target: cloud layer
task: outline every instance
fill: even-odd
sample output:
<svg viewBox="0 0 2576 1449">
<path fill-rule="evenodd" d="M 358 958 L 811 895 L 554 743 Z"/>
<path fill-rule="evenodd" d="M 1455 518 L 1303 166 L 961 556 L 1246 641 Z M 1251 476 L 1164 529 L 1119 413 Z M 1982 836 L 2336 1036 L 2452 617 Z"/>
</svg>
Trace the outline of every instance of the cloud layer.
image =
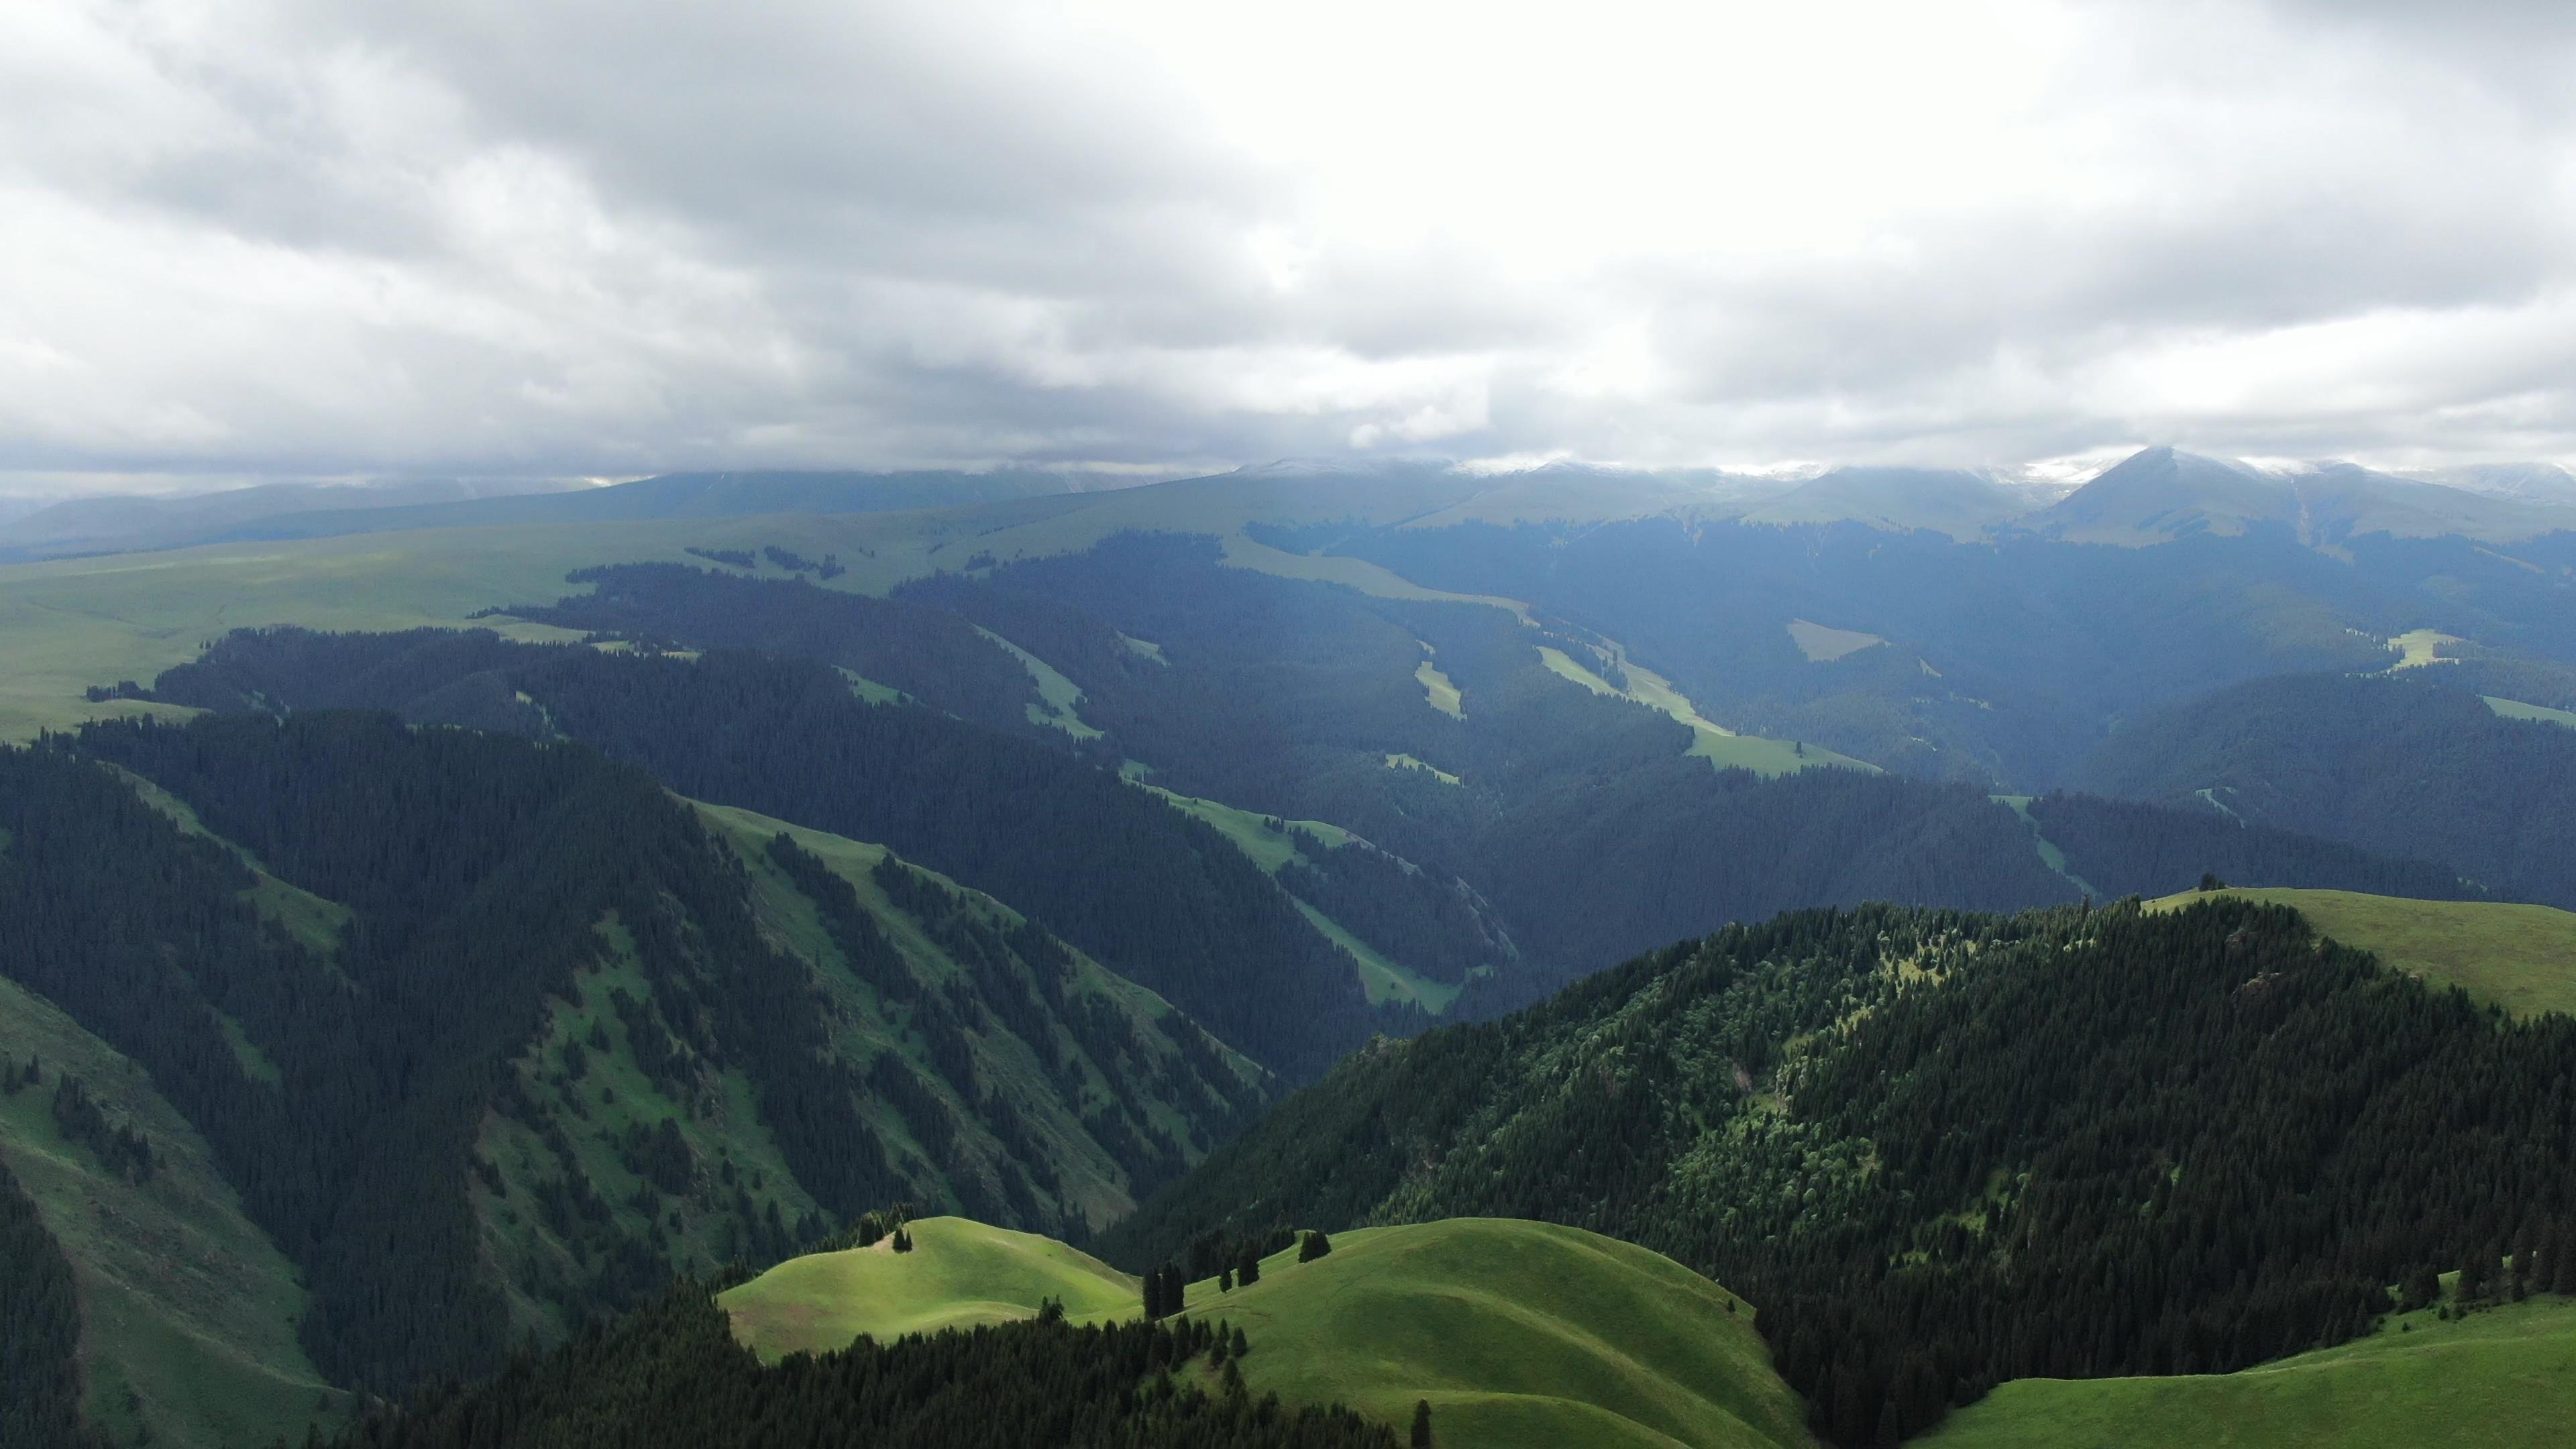
<svg viewBox="0 0 2576 1449">
<path fill-rule="evenodd" d="M 690 466 L 1031 462 L 1195 466 L 1294 454 L 1567 455 L 1648 464 L 1837 459 L 2006 464 L 2148 439 L 2264 456 L 2352 453 L 2391 465 L 2576 454 L 2576 106 L 2562 80 L 2576 44 L 2565 6 L 2493 7 L 2463 24 L 2403 5 L 1690 5 L 986 4 L 329 3 L 325 0 L 44 0 L 13 18 L 0 78 L 0 474 L 631 473 Z"/>
</svg>

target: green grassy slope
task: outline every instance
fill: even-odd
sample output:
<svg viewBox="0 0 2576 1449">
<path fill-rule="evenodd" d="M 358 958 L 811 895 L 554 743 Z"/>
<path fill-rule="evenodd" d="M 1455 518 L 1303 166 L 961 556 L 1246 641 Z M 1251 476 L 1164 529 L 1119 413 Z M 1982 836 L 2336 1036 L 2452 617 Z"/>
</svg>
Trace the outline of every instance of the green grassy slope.
<svg viewBox="0 0 2576 1449">
<path fill-rule="evenodd" d="M 991 1170 L 1007 1149 L 979 1120 L 985 1114 L 930 1069 L 926 1043 L 873 988 L 850 971 L 813 906 L 765 857 L 767 842 L 782 830 L 848 883 L 917 979 L 936 989 L 972 976 L 937 932 L 896 905 L 871 874 L 887 854 L 881 847 L 784 822 L 745 809 L 696 803 L 700 816 L 746 863 L 763 929 L 781 946 L 815 964 L 839 1012 L 834 1029 L 841 1053 L 856 1062 L 893 1050 L 920 1068 L 925 1088 L 953 1108 L 966 1161 L 934 1161 L 887 1104 L 877 1102 L 872 1125 L 892 1144 L 909 1147 L 919 1202 L 942 1209 L 969 1206 L 955 1175 Z M 1075 952 L 1075 993 L 1098 1003 L 1128 1032 L 1130 1060 L 1099 1060 L 1091 1046 L 1058 1023 L 1047 1041 L 1031 1044 L 1004 1030 L 975 1032 L 971 1042 L 984 1089 L 1011 1104 L 1060 1181 L 1065 1205 L 1096 1229 L 1134 1208 L 1137 1184 L 1082 1121 L 1083 1112 L 1131 1092 L 1144 1107 L 1152 1125 L 1170 1136 L 1192 1163 L 1205 1153 L 1209 1102 L 1183 1099 L 1189 1078 L 1174 1067 L 1161 1026 L 1175 1011 L 1162 997 Z M 1018 926 L 1024 918 L 1009 906 L 913 865 L 914 873 L 958 895 L 970 910 L 1002 930 Z M 1266 1075 L 1248 1059 L 1220 1045 L 1219 1056 L 1242 1083 L 1259 1085 Z"/>
<path fill-rule="evenodd" d="M 1243 1326 L 1253 1346 L 1240 1368 L 1249 1389 L 1295 1403 L 1342 1402 L 1401 1429 L 1419 1399 L 1431 1402 L 1439 1443 L 1471 1445 L 1793 1446 L 1810 1444 L 1800 1403 L 1772 1372 L 1748 1304 L 1658 1254 L 1577 1229 L 1504 1219 L 1457 1219 L 1421 1225 L 1351 1231 L 1335 1238 L 1330 1256 L 1301 1265 L 1293 1248 L 1264 1260 L 1261 1283 L 1221 1293 L 1212 1279 L 1189 1286 L 1186 1312 Z M 721 1296 L 739 1337 L 766 1357 L 947 1326 L 1033 1316 L 1045 1297 L 1059 1297 L 1075 1319 L 1127 1318 L 1138 1312 L 1138 1280 L 1061 1245 L 952 1218 L 914 1224 L 915 1252 L 900 1255 L 880 1246 L 795 1260 Z"/>
<path fill-rule="evenodd" d="M 719 1296 L 739 1339 L 769 1361 L 797 1351 L 821 1352 L 844 1347 L 862 1332 L 886 1341 L 906 1334 L 1034 1317 L 1046 1298 L 1058 1299 L 1075 1319 L 1129 1317 L 1138 1310 L 1139 1281 L 1058 1241 L 954 1217 L 916 1220 L 907 1229 L 915 1250 L 897 1255 L 889 1238 L 870 1247 L 797 1257 Z"/>
<path fill-rule="evenodd" d="M 2576 712 L 2542 706 L 2494 696 L 2482 696 L 2492 711 L 2503 718 L 2548 722 L 2576 729 Z"/>
<path fill-rule="evenodd" d="M 84 1328 L 81 1355 L 90 1417 L 120 1443 L 201 1445 L 265 1443 L 280 1435 L 299 1441 L 308 1422 L 334 1423 L 348 1400 L 325 1385 L 296 1339 L 306 1300 L 293 1266 L 245 1216 L 202 1139 L 154 1089 L 142 1068 L 96 1039 L 48 1002 L 0 979 L 0 1057 L 42 1060 L 45 1084 L 0 1097 L 0 1157 L 32 1198 L 75 1270 Z M 65 1069 L 78 1076 L 112 1121 L 133 1127 L 147 1138 L 157 1165 L 142 1184 L 105 1168 L 87 1147 L 64 1139 L 51 1114 L 54 1090 Z"/>
<path fill-rule="evenodd" d="M 2553 1298 L 2494 1308 L 2445 1324 L 2431 1310 L 2389 1319 L 2373 1337 L 2231 1374 L 2094 1380 L 2020 1380 L 2006 1383 L 1917 1443 L 1960 1449 L 2078 1449 L 2114 1445 L 2180 1449 L 2267 1449 L 2319 1445 L 2372 1449 L 2473 1442 L 2490 1449 L 2535 1449 L 2567 1443 L 2576 1415 L 2576 1301 Z"/>
<path fill-rule="evenodd" d="M 1802 1405 L 1771 1371 L 1768 1350 L 1751 1328 L 1752 1310 L 1712 1282 L 1648 1250 L 1569 1227 L 1501 1219 L 1454 1219 L 1415 1226 L 1358 1230 L 1337 1235 L 1327 1258 L 1300 1265 L 1293 1250 L 1264 1261 L 1261 1283 L 1224 1294 L 1210 1281 L 1190 1286 L 1187 1309 L 1244 1325 L 1254 1347 L 1241 1369 L 1252 1392 L 1278 1391 L 1289 1402 L 1342 1402 L 1391 1424 L 1406 1424 L 1416 1400 L 1429 1399 L 1439 1442 L 1509 1449 L 1567 1444 L 1741 1446 L 1808 1444 Z"/>
<path fill-rule="evenodd" d="M 1319 820 L 1286 820 L 1275 830 L 1266 817 L 1216 801 L 1181 795 L 1157 786 L 1144 785 L 1174 807 L 1213 826 L 1267 874 L 1275 876 L 1295 857 L 1351 845 L 1357 838 L 1344 828 Z M 1310 904 L 1291 895 L 1291 903 L 1318 932 L 1352 957 L 1369 1002 L 1412 1001 L 1434 1015 L 1447 1011 L 1462 987 L 1431 979 L 1389 957 Z M 1411 756 L 1388 756 L 1390 767 Z M 1456 784 L 1456 776 L 1442 777 Z"/>
<path fill-rule="evenodd" d="M 2318 931 L 2348 945 L 2373 952 L 2389 966 L 2438 984 L 2455 985 L 2523 1016 L 2552 1011 L 2576 1014 L 2576 913 L 2538 905 L 2422 900 L 2336 891 L 2287 889 L 2228 889 L 2220 894 L 2297 908 Z M 2210 896 L 2193 891 L 2148 903 L 2151 910 L 2183 909 Z"/>
</svg>

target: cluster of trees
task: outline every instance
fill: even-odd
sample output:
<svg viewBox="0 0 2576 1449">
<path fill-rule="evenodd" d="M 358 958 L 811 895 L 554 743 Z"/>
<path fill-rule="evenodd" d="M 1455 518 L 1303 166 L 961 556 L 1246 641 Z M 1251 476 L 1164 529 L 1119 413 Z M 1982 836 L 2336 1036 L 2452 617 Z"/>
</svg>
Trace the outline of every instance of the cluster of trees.
<svg viewBox="0 0 2576 1449">
<path fill-rule="evenodd" d="M 104 1449 L 105 1441 L 84 1421 L 82 1377 L 78 1360 L 81 1324 L 74 1273 L 38 1212 L 5 1164 L 0 1162 L 0 1445 L 59 1446 L 63 1449 Z"/>
<path fill-rule="evenodd" d="M 1783 1375 L 1817 1406 L 1817 1427 L 1845 1445 L 1918 1431 L 2007 1377 L 2219 1372 L 2352 1336 L 2390 1306 L 2388 1287 L 2423 1269 L 2549 1257 L 2576 1222 L 2576 1021 L 2517 1022 L 2315 938 L 2294 913 L 2222 898 L 2176 914 L 2072 907 L 2011 917 L 1888 908 L 1798 913 L 1667 950 L 1583 982 L 1529 1012 L 1361 1052 L 1098 1244 L 1114 1260 L 1165 1255 L 1197 1236 L 1284 1221 L 1354 1224 L 1487 1214 L 1563 1221 L 1654 1247 L 1750 1296 Z"/>
<path fill-rule="evenodd" d="M 725 1315 L 698 1284 L 686 1283 L 614 1326 L 594 1325 L 549 1355 L 517 1358 L 493 1381 L 471 1390 L 436 1392 L 358 1423 L 333 1442 L 338 1449 L 440 1449 L 505 1443 L 537 1449 L 656 1449 L 662 1445 L 744 1446 L 830 1442 L 899 1444 L 927 1449 L 1012 1449 L 1039 1444 L 1095 1449 L 1184 1444 L 1212 1449 L 1394 1449 L 1395 1433 L 1341 1406 L 1284 1408 L 1275 1394 L 1250 1397 L 1234 1364 L 1248 1347 L 1243 1330 L 1184 1318 L 1075 1328 L 1053 1304 L 1035 1320 L 877 1343 L 865 1336 L 844 1350 L 764 1365 L 734 1341 Z"/>
<path fill-rule="evenodd" d="M 107 1170 L 138 1184 L 150 1181 L 157 1165 L 148 1138 L 127 1123 L 111 1121 L 103 1108 L 90 1096 L 81 1078 L 67 1071 L 59 1075 L 50 1114 L 65 1139 L 86 1146 Z M 32 1085 L 41 1081 L 40 1063 L 30 1060 L 23 1082 Z M 11 1096 L 19 1089 L 5 1067 L 0 1067 L 0 1082 L 11 1083 L 4 1088 Z"/>
</svg>

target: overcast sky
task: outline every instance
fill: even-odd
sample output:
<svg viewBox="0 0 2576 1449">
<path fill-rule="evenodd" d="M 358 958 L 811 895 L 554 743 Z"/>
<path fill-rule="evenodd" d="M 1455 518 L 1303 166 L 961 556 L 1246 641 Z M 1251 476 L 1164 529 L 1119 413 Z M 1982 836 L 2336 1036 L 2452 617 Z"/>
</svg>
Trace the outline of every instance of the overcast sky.
<svg viewBox="0 0 2576 1449">
<path fill-rule="evenodd" d="M 1365 452 L 1747 466 L 1829 458 L 2004 465 L 2153 441 L 2261 456 L 2353 455 L 2396 466 L 2576 452 L 2576 6 L 2239 5 L 1344 4 L 552 3 L 548 0 L 18 0 L 0 54 L 0 486 L 113 487 L 173 478 L 460 473 L 623 476 L 676 467 L 1031 462 L 1167 467 Z"/>
</svg>

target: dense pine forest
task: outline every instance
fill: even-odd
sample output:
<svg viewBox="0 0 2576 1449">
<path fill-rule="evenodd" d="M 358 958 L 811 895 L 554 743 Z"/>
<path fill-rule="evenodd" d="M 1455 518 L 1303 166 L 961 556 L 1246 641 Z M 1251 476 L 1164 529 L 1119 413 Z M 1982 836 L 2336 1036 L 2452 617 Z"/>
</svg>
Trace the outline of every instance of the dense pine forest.
<svg viewBox="0 0 2576 1449">
<path fill-rule="evenodd" d="M 2456 666 L 2434 664 L 2393 677 L 2299 676 L 2255 681 L 2142 718 L 2112 737 L 2092 764 L 2093 787 L 2137 798 L 2197 803 L 2251 821 L 2346 841 L 2368 850 L 2428 853 L 2507 897 L 2576 907 L 2576 751 L 2576 731 L 2558 723 L 2501 717 L 2474 688 L 2446 687 Z M 2509 689 L 2540 681 L 2507 678 L 2478 681 Z M 2466 673 L 2492 676 L 2496 666 L 2472 662 Z"/>
<path fill-rule="evenodd" d="M 594 1325 L 551 1354 L 517 1358 L 492 1382 L 470 1390 L 438 1392 L 369 1419 L 333 1442 L 334 1449 L 454 1449 L 503 1444 L 535 1449 L 637 1449 L 836 1443 L 889 1444 L 925 1449 L 1015 1449 L 1036 1444 L 1112 1449 L 1188 1444 L 1215 1449 L 1394 1449 L 1394 1432 L 1339 1407 L 1284 1408 L 1273 1394 L 1254 1401 L 1232 1377 L 1212 1393 L 1191 1381 L 1193 1368 L 1224 1364 L 1233 1345 L 1260 1346 L 1229 1325 L 1181 1319 L 1074 1328 L 1056 1311 L 1031 1321 L 910 1337 L 883 1346 L 864 1337 L 845 1350 L 765 1365 L 734 1341 L 729 1324 L 704 1287 L 684 1280 L 656 1302 L 611 1326 Z"/>
<path fill-rule="evenodd" d="M 2576 1021 L 2515 1022 L 2318 939 L 2289 910 L 2225 902 L 2159 916 L 2130 903 L 2006 916 L 1887 908 L 1799 913 L 1673 948 L 1587 980 L 1522 1015 L 1382 1045 L 1347 1062 L 1110 1235 L 1103 1250 L 1135 1264 L 1286 1222 L 1336 1227 L 1480 1214 L 1557 1220 L 1652 1246 L 1749 1293 L 1783 1375 L 1817 1406 L 1819 1429 L 1846 1446 L 1921 1430 L 2006 1377 L 2220 1372 L 2348 1337 L 2368 1326 L 2408 1275 L 2474 1263 L 2576 1264 Z"/>
<path fill-rule="evenodd" d="M 0 1445 L 58 1446 L 62 1449 L 104 1449 L 84 1418 L 77 1352 L 82 1328 L 72 1270 L 30 1200 L 4 1165 L 0 1165 Z"/>
</svg>

